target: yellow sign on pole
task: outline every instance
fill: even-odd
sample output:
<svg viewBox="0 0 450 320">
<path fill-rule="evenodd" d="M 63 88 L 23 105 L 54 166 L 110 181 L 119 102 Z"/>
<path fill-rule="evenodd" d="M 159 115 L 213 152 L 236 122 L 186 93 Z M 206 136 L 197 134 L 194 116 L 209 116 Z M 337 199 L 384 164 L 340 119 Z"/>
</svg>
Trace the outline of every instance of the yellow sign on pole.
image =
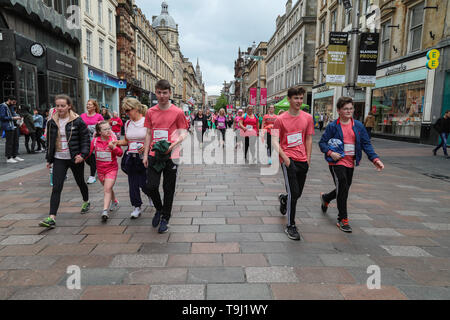
<svg viewBox="0 0 450 320">
<path fill-rule="evenodd" d="M 428 51 L 427 56 L 428 61 L 427 59 L 426 67 L 429 69 L 436 69 L 439 65 L 439 60 L 440 54 L 439 50 L 435 49 Z"/>
</svg>

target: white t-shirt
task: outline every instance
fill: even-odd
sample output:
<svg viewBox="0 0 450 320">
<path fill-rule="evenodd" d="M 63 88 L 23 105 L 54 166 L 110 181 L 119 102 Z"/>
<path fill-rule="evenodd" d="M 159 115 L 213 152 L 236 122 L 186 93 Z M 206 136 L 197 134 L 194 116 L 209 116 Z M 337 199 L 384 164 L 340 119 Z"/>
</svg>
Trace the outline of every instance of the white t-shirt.
<svg viewBox="0 0 450 320">
<path fill-rule="evenodd" d="M 128 152 L 131 153 L 137 153 L 140 148 L 139 145 L 140 144 L 144 145 L 147 129 L 144 125 L 145 121 L 145 117 L 142 117 L 141 120 L 135 122 L 131 120 L 125 126 L 125 132 L 126 138 L 129 142 L 128 147 L 129 147 Z"/>
<path fill-rule="evenodd" d="M 55 158 L 62 160 L 71 160 L 70 149 L 69 151 L 68 141 L 66 135 L 65 127 L 69 120 L 69 117 L 65 119 L 59 119 L 59 128 L 61 147 L 61 151 L 59 152 L 55 152 Z"/>
</svg>

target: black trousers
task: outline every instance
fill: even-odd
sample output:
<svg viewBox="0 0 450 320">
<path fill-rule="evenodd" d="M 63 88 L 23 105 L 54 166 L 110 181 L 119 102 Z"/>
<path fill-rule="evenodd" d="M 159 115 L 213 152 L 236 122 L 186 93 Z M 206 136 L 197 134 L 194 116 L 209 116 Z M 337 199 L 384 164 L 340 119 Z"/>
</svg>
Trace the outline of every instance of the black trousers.
<svg viewBox="0 0 450 320">
<path fill-rule="evenodd" d="M 319 130 L 322 131 L 324 123 L 323 121 L 319 121 L 318 124 L 319 122 Z"/>
<path fill-rule="evenodd" d="M 45 149 L 45 144 L 43 140 L 41 138 L 43 134 L 43 129 L 41 128 L 36 127 L 36 136 L 37 150 L 40 150 Z"/>
<path fill-rule="evenodd" d="M 255 160 L 256 158 L 256 144 L 257 136 L 249 136 L 245 137 L 245 143 L 244 154 L 245 160 L 248 160 L 247 154 L 248 156 L 248 151 L 250 148 L 250 152 L 252 156 L 252 160 Z"/>
<path fill-rule="evenodd" d="M 25 135 L 25 148 L 26 146 L 27 153 L 33 152 L 35 151 L 36 143 L 36 133 L 30 133 L 29 135 Z M 30 150 L 29 142 L 31 138 L 31 148 Z"/>
<path fill-rule="evenodd" d="M 343 166 L 338 165 L 336 166 L 329 166 L 329 169 L 333 178 L 333 180 L 337 188 L 327 194 L 323 195 L 325 202 L 330 203 L 332 200 L 337 199 L 338 215 L 338 221 L 348 218 L 347 209 L 347 201 L 350 187 L 352 183 L 354 168 L 350 168 Z"/>
<path fill-rule="evenodd" d="M 95 150 L 85 161 L 90 167 L 90 176 L 91 176 L 95 177 L 96 173 L 96 163 Z"/>
<path fill-rule="evenodd" d="M 18 137 L 18 129 L 16 128 L 17 129 L 6 131 L 5 132 L 6 141 L 5 146 L 5 155 L 7 159 L 14 158 L 18 155 L 18 148 L 19 142 Z"/>
<path fill-rule="evenodd" d="M 89 192 L 88 187 L 84 180 L 84 162 L 76 164 L 70 160 L 55 159 L 53 166 L 53 187 L 50 202 L 50 211 L 49 215 L 56 215 L 59 207 L 61 195 L 63 188 L 66 175 L 69 168 L 72 170 L 73 175 L 82 195 L 83 199 L 85 202 L 89 200 Z"/>
<path fill-rule="evenodd" d="M 156 210 L 162 213 L 162 216 L 166 221 L 170 220 L 172 208 L 176 185 L 177 173 L 178 165 L 173 162 L 172 160 L 168 160 L 165 167 L 161 172 L 157 172 L 152 166 L 155 162 L 155 157 L 149 157 L 147 175 L 147 186 L 149 194 L 152 200 Z M 161 197 L 159 190 L 160 183 L 161 177 L 161 173 L 163 176 L 163 181 L 164 203 L 162 202 Z"/>
<path fill-rule="evenodd" d="M 370 139 L 371 137 L 371 133 L 373 128 L 371 127 L 366 127 L 366 130 L 369 136 Z"/>
<path fill-rule="evenodd" d="M 270 133 L 268 131 L 266 135 L 267 145 L 267 153 L 268 157 L 271 157 L 272 153 L 272 140 L 271 136 L 272 137 Z"/>
<path fill-rule="evenodd" d="M 221 132 L 223 140 L 221 141 L 225 142 L 225 139 L 226 129 L 217 129 Z"/>
<path fill-rule="evenodd" d="M 307 162 L 299 162 L 291 160 L 290 166 L 288 168 L 283 162 L 282 167 L 285 182 L 286 190 L 288 195 L 287 206 L 288 226 L 295 225 L 296 208 L 298 200 L 301 197 L 305 183 L 309 166 Z"/>
</svg>

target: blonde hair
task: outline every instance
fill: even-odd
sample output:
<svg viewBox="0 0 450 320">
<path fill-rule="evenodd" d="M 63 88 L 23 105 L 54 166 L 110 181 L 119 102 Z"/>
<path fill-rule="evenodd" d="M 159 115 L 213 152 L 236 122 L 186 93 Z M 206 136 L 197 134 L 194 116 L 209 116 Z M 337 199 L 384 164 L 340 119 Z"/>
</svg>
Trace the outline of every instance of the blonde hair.
<svg viewBox="0 0 450 320">
<path fill-rule="evenodd" d="M 123 99 L 122 108 L 123 112 L 125 112 L 136 109 L 140 113 L 144 116 L 145 116 L 148 109 L 148 107 L 147 106 L 142 104 L 139 100 L 129 97 L 131 98 L 125 98 Z"/>
<path fill-rule="evenodd" d="M 219 115 L 222 115 L 222 111 L 224 116 L 226 115 L 224 107 L 223 109 L 222 107 L 219 111 Z"/>
</svg>

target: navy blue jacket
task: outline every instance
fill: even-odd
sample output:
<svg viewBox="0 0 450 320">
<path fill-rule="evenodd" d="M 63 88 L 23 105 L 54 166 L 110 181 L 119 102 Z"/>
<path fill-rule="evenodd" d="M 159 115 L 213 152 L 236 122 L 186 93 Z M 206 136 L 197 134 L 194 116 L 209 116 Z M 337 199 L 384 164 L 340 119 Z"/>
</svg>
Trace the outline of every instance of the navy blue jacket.
<svg viewBox="0 0 450 320">
<path fill-rule="evenodd" d="M 375 152 L 370 141 L 370 139 L 364 126 L 361 122 L 357 120 L 353 120 L 353 130 L 355 134 L 355 154 L 356 166 L 358 166 L 362 158 L 362 149 L 366 153 L 370 161 L 374 161 L 375 159 L 379 158 Z M 329 123 L 326 129 L 319 142 L 319 146 L 321 151 L 325 154 L 325 159 L 327 153 L 330 149 L 328 145 L 328 141 L 333 138 L 339 139 L 344 142 L 343 132 L 339 119 Z"/>
<path fill-rule="evenodd" d="M 15 127 L 14 122 L 11 117 L 15 117 L 18 116 L 14 110 L 14 108 L 12 105 L 9 109 L 7 104 L 6 103 L 2 103 L 1 105 L 0 103 L 0 115 L 1 129 L 6 131 L 10 131 L 14 129 Z"/>
</svg>

